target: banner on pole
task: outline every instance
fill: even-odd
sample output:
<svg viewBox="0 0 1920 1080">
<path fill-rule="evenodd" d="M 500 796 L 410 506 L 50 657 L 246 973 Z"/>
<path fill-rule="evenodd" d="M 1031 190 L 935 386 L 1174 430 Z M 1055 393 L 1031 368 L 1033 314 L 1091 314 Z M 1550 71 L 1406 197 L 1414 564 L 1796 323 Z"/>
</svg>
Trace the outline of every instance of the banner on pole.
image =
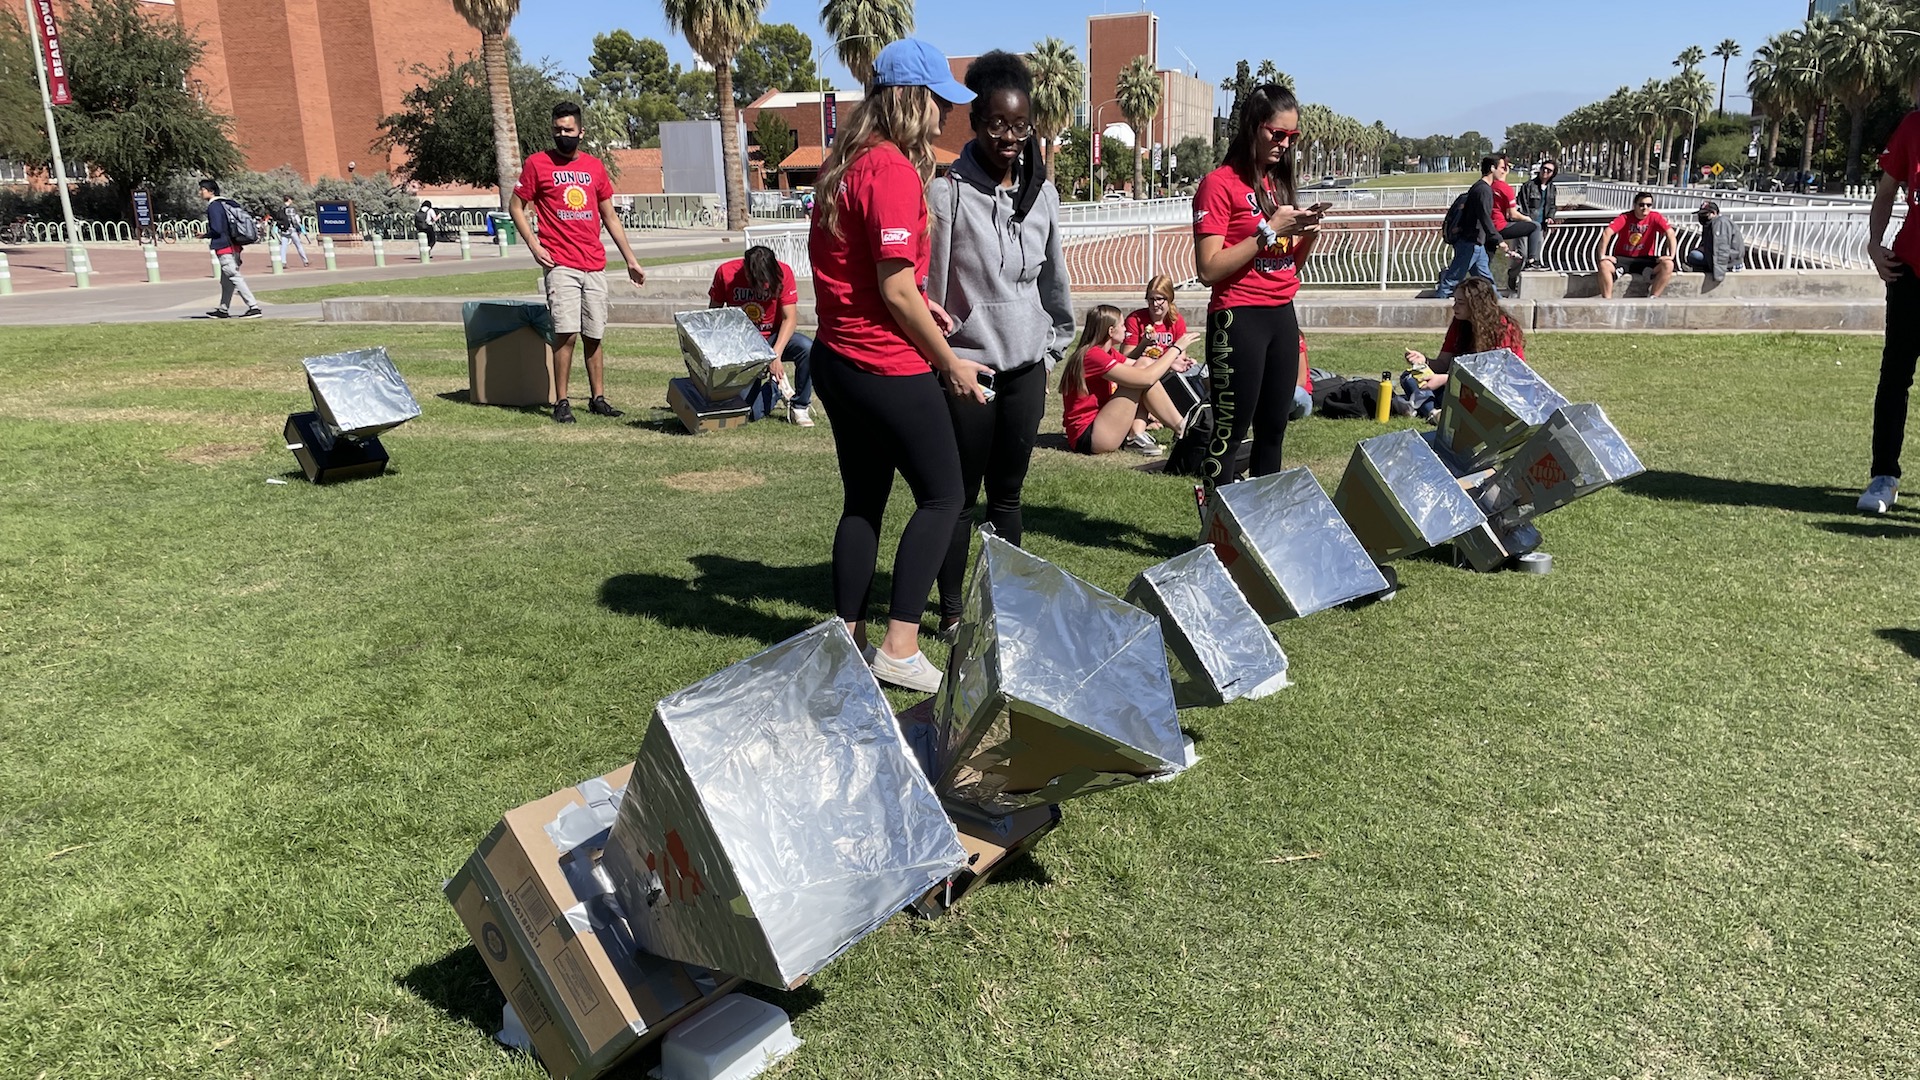
<svg viewBox="0 0 1920 1080">
<path fill-rule="evenodd" d="M 40 40 L 46 65 L 49 97 L 52 105 L 63 105 L 72 103 L 71 91 L 64 63 L 64 56 L 60 43 L 52 0 L 32 0 L 37 33 Z"/>
<path fill-rule="evenodd" d="M 1102 133 L 1094 132 L 1090 141 L 1090 165 L 1098 167 L 1101 163 L 1101 152 L 1104 139 Z"/>
<path fill-rule="evenodd" d="M 1813 129 L 1812 139 L 1817 144 L 1825 142 L 1828 112 L 1828 105 L 1822 102 L 1816 114 Z"/>
<path fill-rule="evenodd" d="M 837 133 L 837 98 L 835 92 L 827 92 L 824 96 L 824 140 L 827 146 L 832 147 Z"/>
</svg>

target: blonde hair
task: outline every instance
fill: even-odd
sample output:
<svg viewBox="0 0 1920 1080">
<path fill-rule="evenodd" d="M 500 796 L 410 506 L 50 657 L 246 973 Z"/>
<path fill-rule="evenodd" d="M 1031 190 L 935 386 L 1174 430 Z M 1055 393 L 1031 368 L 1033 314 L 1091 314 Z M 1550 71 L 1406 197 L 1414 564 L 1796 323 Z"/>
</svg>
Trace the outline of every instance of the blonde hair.
<svg viewBox="0 0 1920 1080">
<path fill-rule="evenodd" d="M 840 184 L 847 170 L 878 142 L 885 141 L 894 144 L 916 168 L 924 185 L 932 180 L 936 166 L 932 147 L 938 115 L 932 91 L 922 86 L 895 86 L 869 89 L 861 102 L 854 108 L 814 184 L 819 197 L 819 222 L 830 234 L 839 238 Z"/>
<path fill-rule="evenodd" d="M 1149 295 L 1160 295 L 1165 297 L 1168 303 L 1168 311 L 1167 324 L 1170 325 L 1175 318 L 1181 318 L 1180 314 L 1174 303 L 1176 292 L 1174 283 L 1169 275 L 1162 273 L 1154 276 L 1147 282 L 1145 293 Z"/>
<path fill-rule="evenodd" d="M 1089 348 L 1107 347 L 1114 328 L 1120 325 L 1122 318 L 1120 308 L 1102 303 L 1088 310 L 1084 319 L 1082 333 L 1071 351 L 1059 383 L 1059 390 L 1064 396 L 1071 385 L 1076 393 L 1086 394 L 1087 388 L 1084 372 L 1084 357 Z"/>
</svg>

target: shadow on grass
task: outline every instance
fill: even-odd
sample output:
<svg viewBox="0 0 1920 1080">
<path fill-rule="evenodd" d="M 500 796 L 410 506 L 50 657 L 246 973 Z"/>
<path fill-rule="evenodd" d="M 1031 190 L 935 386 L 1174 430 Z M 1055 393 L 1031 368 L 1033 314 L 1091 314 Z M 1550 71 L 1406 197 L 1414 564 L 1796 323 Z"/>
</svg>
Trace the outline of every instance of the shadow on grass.
<svg viewBox="0 0 1920 1080">
<path fill-rule="evenodd" d="M 1160 560 L 1180 554 L 1194 546 L 1194 539 L 1146 530 L 1135 524 L 1089 515 L 1065 506 L 1027 504 L 1023 509 L 1023 527 L 1027 533 L 1039 533 L 1054 539 L 1090 548 L 1123 548 Z"/>
<path fill-rule="evenodd" d="M 1819 522 L 1814 527 L 1839 535 L 1875 539 L 1907 539 L 1920 538 L 1920 525 L 1886 520 L 1862 520 L 1858 521 L 1841 521 Z"/>
<path fill-rule="evenodd" d="M 1851 509 L 1855 493 L 1836 487 L 1803 486 L 1755 481 L 1746 481 L 1661 470 L 1650 470 L 1620 485 L 1627 492 L 1662 501 L 1688 502 L 1702 505 L 1749 506 L 1768 506 L 1801 513 L 1829 513 Z"/>
<path fill-rule="evenodd" d="M 542 405 L 524 405 L 520 406 L 471 402 L 471 391 L 463 389 L 436 395 L 439 399 L 458 404 L 474 404 L 481 407 L 496 408 L 526 414 L 548 416 L 552 406 Z"/>
<path fill-rule="evenodd" d="M 1890 642 L 1916 660 L 1920 660 L 1920 630 L 1895 628 L 1887 628 L 1874 631 L 1875 635 L 1881 639 Z"/>
<path fill-rule="evenodd" d="M 476 948 L 469 944 L 433 962 L 418 965 L 395 980 L 397 984 L 453 1019 L 470 1025 L 489 1038 L 499 1029 L 504 999 Z"/>
<path fill-rule="evenodd" d="M 791 617 L 770 614 L 758 606 L 769 600 L 815 610 L 831 598 L 831 565 L 823 562 L 799 566 L 779 567 L 717 554 L 695 555 L 688 560 L 698 573 L 692 580 L 656 574 L 621 574 L 605 580 L 600 591 L 600 604 L 617 613 L 651 618 L 671 626 L 778 643 L 816 624 L 824 615 Z M 876 574 L 875 595 L 886 596 L 886 583 Z"/>
<path fill-rule="evenodd" d="M 751 983 L 743 983 L 735 991 L 773 1004 L 781 1009 L 791 1018 L 798 1018 L 825 1000 L 825 993 L 810 983 L 791 989 L 778 989 Z"/>
</svg>

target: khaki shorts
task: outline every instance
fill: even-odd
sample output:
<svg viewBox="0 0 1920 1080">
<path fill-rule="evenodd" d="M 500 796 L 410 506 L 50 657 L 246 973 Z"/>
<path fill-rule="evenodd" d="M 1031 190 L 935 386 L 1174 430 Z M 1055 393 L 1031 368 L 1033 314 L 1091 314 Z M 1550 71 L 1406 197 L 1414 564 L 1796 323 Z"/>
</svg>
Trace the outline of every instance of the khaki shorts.
<svg viewBox="0 0 1920 1080">
<path fill-rule="evenodd" d="M 545 273 L 544 280 L 546 298 L 557 334 L 576 334 L 595 339 L 604 339 L 609 296 L 605 271 L 585 271 L 557 265 Z"/>
</svg>

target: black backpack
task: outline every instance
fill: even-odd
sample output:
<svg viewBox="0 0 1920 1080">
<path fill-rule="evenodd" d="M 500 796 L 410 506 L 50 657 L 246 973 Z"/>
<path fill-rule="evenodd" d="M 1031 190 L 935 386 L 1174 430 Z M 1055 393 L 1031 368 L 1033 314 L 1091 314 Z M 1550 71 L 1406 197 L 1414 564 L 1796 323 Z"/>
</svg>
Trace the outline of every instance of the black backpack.
<svg viewBox="0 0 1920 1080">
<path fill-rule="evenodd" d="M 430 220 L 426 208 L 420 208 L 416 210 L 414 218 L 414 223 L 417 230 L 424 232 L 430 227 Z"/>
<path fill-rule="evenodd" d="M 1185 433 L 1171 447 L 1163 471 L 1167 475 L 1198 477 L 1202 475 L 1202 467 L 1207 456 L 1208 448 L 1214 437 L 1215 422 L 1211 403 L 1203 403 L 1189 413 Z M 1242 442 L 1234 455 L 1230 475 L 1236 477 L 1246 472 L 1249 466 L 1253 440 L 1249 439 Z"/>
<path fill-rule="evenodd" d="M 1457 196 L 1448 210 L 1443 221 L 1443 241 L 1450 243 L 1457 242 L 1463 231 L 1464 220 L 1469 191 Z"/>
</svg>

